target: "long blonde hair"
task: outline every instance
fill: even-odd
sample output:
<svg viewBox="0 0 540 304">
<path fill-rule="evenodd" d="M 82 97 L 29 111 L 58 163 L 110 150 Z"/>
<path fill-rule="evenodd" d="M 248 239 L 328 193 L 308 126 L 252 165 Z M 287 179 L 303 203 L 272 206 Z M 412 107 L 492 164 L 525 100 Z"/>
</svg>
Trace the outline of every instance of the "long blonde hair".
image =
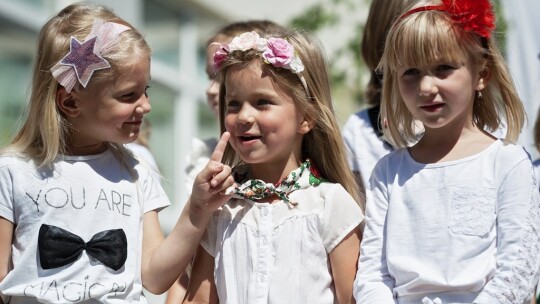
<svg viewBox="0 0 540 304">
<path fill-rule="evenodd" d="M 228 69 L 234 66 L 246 66 L 254 61 L 259 61 L 264 72 L 269 74 L 276 85 L 291 96 L 298 108 L 314 125 L 310 132 L 304 135 L 302 145 L 302 158 L 309 158 L 324 178 L 331 182 L 341 184 L 363 208 L 364 200 L 359 193 L 358 186 L 347 162 L 344 144 L 335 115 L 331 96 L 326 57 L 322 46 L 316 37 L 306 32 L 295 30 L 280 30 L 274 28 L 269 35 L 283 38 L 293 45 L 297 56 L 301 59 L 305 67 L 301 74 L 304 78 L 309 92 L 305 90 L 298 76 L 287 69 L 277 68 L 269 64 L 264 64 L 260 53 L 254 50 L 230 53 L 221 66 L 220 73 L 220 92 L 219 103 L 221 132 L 225 132 L 225 98 L 226 92 L 225 81 Z M 232 166 L 239 165 L 241 161 L 232 147 L 228 143 L 223 159 L 224 163 Z"/>
<path fill-rule="evenodd" d="M 385 130 L 385 134 L 388 140 L 397 147 L 405 147 L 408 143 L 416 141 L 416 129 L 413 116 L 407 109 L 400 94 L 397 78 L 397 69 L 402 66 L 421 66 L 441 60 L 450 60 L 464 64 L 471 64 L 477 72 L 487 68 L 490 75 L 487 85 L 482 92 L 482 98 L 475 97 L 473 109 L 473 121 L 479 128 L 489 131 L 493 131 L 499 128 L 503 119 L 506 121 L 507 132 L 505 140 L 509 142 L 516 142 L 525 121 L 525 114 L 524 109 L 504 60 L 495 42 L 488 38 L 481 38 L 477 33 L 464 31 L 459 24 L 454 24 L 447 12 L 435 10 L 428 10 L 409 15 L 397 21 L 387 36 L 386 45 L 380 65 L 385 74 L 383 83 L 381 117 L 386 117 L 388 126 Z"/>
<path fill-rule="evenodd" d="M 29 157 L 37 162 L 41 167 L 51 164 L 58 155 L 66 153 L 66 144 L 71 134 L 70 126 L 55 103 L 56 95 L 59 85 L 52 75 L 50 69 L 68 53 L 70 48 L 70 39 L 73 35 L 81 42 L 89 34 L 94 20 L 99 18 L 108 22 L 114 22 L 128 26 L 131 29 L 122 33 L 115 49 L 104 56 L 112 67 L 94 72 L 89 84 L 113 80 L 122 68 L 144 57 L 150 58 L 151 51 L 143 36 L 132 26 L 124 20 L 115 15 L 112 11 L 103 6 L 76 4 L 66 7 L 48 21 L 42 28 L 38 37 L 37 54 L 34 65 L 31 92 L 25 120 L 23 125 L 4 152 L 18 153 Z M 109 147 L 117 157 L 121 157 L 127 153 L 122 144 L 108 143 Z M 85 89 L 76 84 L 75 89 Z"/>
</svg>

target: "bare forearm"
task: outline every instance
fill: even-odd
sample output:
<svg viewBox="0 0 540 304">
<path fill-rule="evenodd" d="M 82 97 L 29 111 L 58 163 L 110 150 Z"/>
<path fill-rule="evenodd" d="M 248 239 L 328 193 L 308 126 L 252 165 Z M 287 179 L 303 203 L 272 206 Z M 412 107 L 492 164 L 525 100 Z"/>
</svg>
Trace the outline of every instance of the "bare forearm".
<svg viewBox="0 0 540 304">
<path fill-rule="evenodd" d="M 153 251 L 149 256 L 147 263 L 143 267 L 143 281 L 146 288 L 153 293 L 160 294 L 166 291 L 178 278 L 188 265 L 192 258 L 204 233 L 211 214 L 199 208 L 194 204 L 188 201 L 174 228 L 163 242 L 155 247 Z"/>
</svg>

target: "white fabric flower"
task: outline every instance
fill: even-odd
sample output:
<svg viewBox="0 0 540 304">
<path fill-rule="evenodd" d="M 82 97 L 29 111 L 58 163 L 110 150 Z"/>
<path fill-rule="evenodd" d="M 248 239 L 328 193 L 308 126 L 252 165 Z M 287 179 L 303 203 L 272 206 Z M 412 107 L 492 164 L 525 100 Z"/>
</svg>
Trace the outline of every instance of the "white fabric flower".
<svg viewBox="0 0 540 304">
<path fill-rule="evenodd" d="M 297 74 L 303 71 L 304 70 L 304 66 L 301 60 L 298 56 L 294 56 L 289 64 L 289 68 L 292 72 Z"/>
<path fill-rule="evenodd" d="M 259 34 L 254 31 L 250 32 L 246 32 L 241 34 L 241 35 L 234 37 L 230 44 L 229 45 L 230 52 L 238 50 L 242 51 L 246 51 L 255 47 L 259 45 L 257 43 L 260 38 Z"/>
</svg>

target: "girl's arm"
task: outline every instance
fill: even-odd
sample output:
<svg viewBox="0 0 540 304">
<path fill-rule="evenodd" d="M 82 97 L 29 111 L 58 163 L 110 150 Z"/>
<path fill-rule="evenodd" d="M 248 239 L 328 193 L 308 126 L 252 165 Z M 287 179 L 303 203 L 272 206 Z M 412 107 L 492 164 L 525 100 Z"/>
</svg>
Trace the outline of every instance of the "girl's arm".
<svg viewBox="0 0 540 304">
<path fill-rule="evenodd" d="M 160 227 L 157 211 L 151 211 L 144 214 L 143 223 L 142 275 L 143 285 L 149 291 L 156 294 L 160 294 L 167 291 L 185 269 L 191 260 L 200 241 L 213 212 L 223 205 L 230 197 L 223 195 L 223 191 L 235 183 L 231 175 L 231 168 L 222 164 L 221 160 L 230 135 L 226 131 L 218 143 L 207 165 L 199 174 L 194 182 L 192 195 L 186 204 L 175 226 L 165 240 Z"/>
<path fill-rule="evenodd" d="M 5 277 L 9 271 L 11 256 L 11 249 L 14 226 L 12 223 L 4 218 L 0 217 L 0 283 Z M 4 304 L 1 298 L 0 299 L 0 304 Z"/>
<path fill-rule="evenodd" d="M 168 291 L 167 293 L 167 297 L 165 303 L 166 304 L 176 304 L 180 303 L 184 299 L 187 288 L 187 286 L 189 282 L 189 278 L 186 272 L 185 271 L 171 287 Z"/>
<path fill-rule="evenodd" d="M 359 249 L 361 236 L 360 227 L 358 226 L 347 235 L 340 244 L 335 247 L 329 254 L 336 295 L 338 303 L 355 303 L 354 299 L 352 295 L 353 284 L 356 272 L 356 268 L 359 254 Z"/>
<path fill-rule="evenodd" d="M 370 186 L 367 190 L 365 225 L 360 248 L 360 254 L 357 273 L 353 287 L 354 296 L 357 302 L 363 304 L 396 303 L 392 292 L 395 285 L 395 280 L 390 274 L 387 266 L 386 253 L 386 240 L 385 236 L 388 205 L 388 197 L 386 193 L 386 186 L 379 180 L 384 174 L 386 166 L 379 164 L 375 168 L 370 179 Z"/>
<path fill-rule="evenodd" d="M 214 258 L 201 246 L 199 246 L 194 262 L 190 279 L 185 299 L 184 299 L 183 303 L 210 303 L 215 304 L 219 303 L 214 278 Z"/>
<path fill-rule="evenodd" d="M 475 300 L 474 303 L 523 303 L 531 294 L 538 281 L 540 246 L 540 200 L 538 187 L 534 181 L 532 165 L 529 158 L 525 156 L 518 164 L 510 159 L 499 159 L 495 161 L 502 172 L 509 172 L 504 176 L 499 178 L 503 180 L 498 190 L 496 206 L 497 210 L 496 271 Z"/>
</svg>

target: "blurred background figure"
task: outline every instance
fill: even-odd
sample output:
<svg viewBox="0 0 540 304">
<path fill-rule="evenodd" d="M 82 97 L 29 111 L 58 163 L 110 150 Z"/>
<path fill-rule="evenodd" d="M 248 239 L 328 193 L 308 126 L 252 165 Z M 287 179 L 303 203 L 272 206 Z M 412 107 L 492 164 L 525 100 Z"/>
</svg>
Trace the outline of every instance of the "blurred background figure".
<svg viewBox="0 0 540 304">
<path fill-rule="evenodd" d="M 342 133 L 349 153 L 349 162 L 363 193 L 373 169 L 378 160 L 393 150 L 392 146 L 383 138 L 383 127 L 379 120 L 380 113 L 381 93 L 383 77 L 383 72 L 376 70 L 384 50 L 386 35 L 395 20 L 401 13 L 406 5 L 414 0 L 373 0 L 370 7 L 368 16 L 363 33 L 361 47 L 361 55 L 370 71 L 370 79 L 365 92 L 367 108 L 360 111 L 350 116 L 343 127 Z"/>
<path fill-rule="evenodd" d="M 127 144 L 126 147 L 131 150 L 134 154 L 136 156 L 145 162 L 155 172 L 157 177 L 159 177 L 160 173 L 159 167 L 157 162 L 153 154 L 152 154 L 149 142 L 151 134 L 151 124 L 149 120 L 145 117 L 141 126 L 140 132 L 137 138 L 134 142 Z"/>
</svg>

